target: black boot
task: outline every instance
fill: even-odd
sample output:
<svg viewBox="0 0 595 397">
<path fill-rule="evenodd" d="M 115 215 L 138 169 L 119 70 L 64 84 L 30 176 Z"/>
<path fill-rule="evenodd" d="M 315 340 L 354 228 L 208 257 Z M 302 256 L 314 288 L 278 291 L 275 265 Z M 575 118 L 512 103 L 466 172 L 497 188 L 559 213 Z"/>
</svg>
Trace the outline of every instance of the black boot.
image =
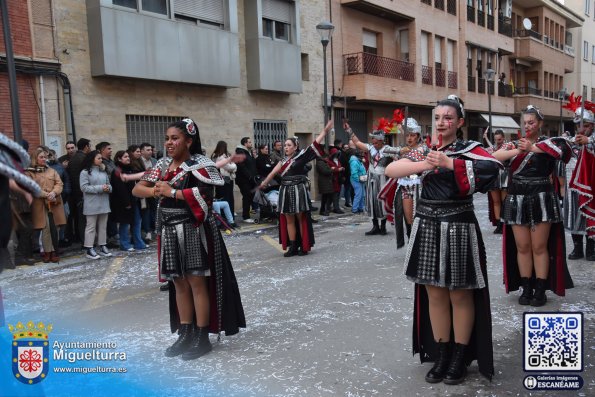
<svg viewBox="0 0 595 397">
<path fill-rule="evenodd" d="M 537 278 L 535 285 L 535 291 L 533 297 L 530 302 L 531 306 L 538 307 L 545 305 L 547 301 L 546 291 L 547 285 L 547 280 Z"/>
<path fill-rule="evenodd" d="M 365 233 L 365 235 L 376 235 L 380 233 L 380 231 L 378 221 L 375 217 L 372 221 L 373 222 L 373 226 L 372 229 Z"/>
<path fill-rule="evenodd" d="M 533 290 L 531 284 L 531 279 L 527 277 L 521 277 L 521 284 L 523 291 L 518 301 L 520 305 L 527 305 L 531 304 L 531 300 L 533 297 Z"/>
<path fill-rule="evenodd" d="M 205 327 L 196 327 L 194 330 L 194 334 L 191 346 L 183 353 L 181 358 L 184 360 L 190 360 L 198 358 L 206 354 L 212 350 L 212 346 L 209 337 L 209 327 L 207 326 Z"/>
<path fill-rule="evenodd" d="M 463 382 L 466 376 L 467 370 L 464 358 L 465 354 L 466 345 L 455 343 L 451 360 L 443 380 L 444 384 L 455 385 Z"/>
<path fill-rule="evenodd" d="M 300 256 L 304 256 L 308 254 L 309 253 L 305 251 L 304 252 L 302 247 L 301 244 L 299 244 L 298 247 L 298 251 L 297 255 Z"/>
<path fill-rule="evenodd" d="M 294 256 L 298 254 L 298 246 L 296 241 L 294 241 L 290 240 L 288 250 L 284 253 L 284 257 L 290 257 Z"/>
<path fill-rule="evenodd" d="M 174 357 L 179 355 L 185 352 L 190 346 L 193 340 L 193 324 L 180 324 L 178 332 L 179 336 L 175 343 L 166 349 L 165 354 L 166 357 Z"/>
<path fill-rule="evenodd" d="M 410 238 L 412 227 L 412 225 L 405 223 L 406 229 L 406 233 L 408 238 Z"/>
<path fill-rule="evenodd" d="M 569 254 L 568 259 L 573 260 L 580 259 L 584 257 L 583 246 L 583 236 L 581 235 L 575 234 L 571 234 L 574 246 L 574 247 L 573 251 Z"/>
<path fill-rule="evenodd" d="M 591 239 L 592 238 L 587 237 L 586 242 L 586 247 L 585 256 L 587 261 L 595 261 L 595 240 Z"/>
<path fill-rule="evenodd" d="M 496 234 L 501 234 L 503 233 L 502 228 L 503 230 L 503 226 L 502 222 L 498 222 L 496 228 L 493 233 Z"/>
<path fill-rule="evenodd" d="M 386 219 L 382 219 L 381 222 L 379 234 L 381 235 L 385 235 L 387 234 L 386 225 Z"/>
<path fill-rule="evenodd" d="M 450 355 L 450 342 L 438 342 L 438 356 L 433 366 L 429 372 L 425 375 L 425 380 L 430 383 L 437 383 L 443 380 L 449 365 Z"/>
</svg>

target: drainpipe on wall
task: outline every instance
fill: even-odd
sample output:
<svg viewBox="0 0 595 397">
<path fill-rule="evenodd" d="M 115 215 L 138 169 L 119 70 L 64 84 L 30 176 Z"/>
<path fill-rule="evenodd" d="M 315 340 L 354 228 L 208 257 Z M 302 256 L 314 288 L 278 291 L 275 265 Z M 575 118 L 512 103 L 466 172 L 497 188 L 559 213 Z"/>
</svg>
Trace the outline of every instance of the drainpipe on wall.
<svg viewBox="0 0 595 397">
<path fill-rule="evenodd" d="M 45 93 L 44 80 L 43 75 L 40 75 L 39 78 L 40 91 L 41 113 L 42 130 L 43 140 L 44 144 L 47 145 L 48 143 L 47 131 L 46 120 L 45 97 Z"/>
</svg>

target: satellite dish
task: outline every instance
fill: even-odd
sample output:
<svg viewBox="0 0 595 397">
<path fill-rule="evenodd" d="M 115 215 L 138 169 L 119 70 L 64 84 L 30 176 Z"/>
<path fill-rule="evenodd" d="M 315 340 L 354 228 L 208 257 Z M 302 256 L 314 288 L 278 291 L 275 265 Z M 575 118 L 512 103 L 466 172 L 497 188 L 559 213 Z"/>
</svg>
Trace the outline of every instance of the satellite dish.
<svg viewBox="0 0 595 397">
<path fill-rule="evenodd" d="M 531 30 L 532 26 L 532 23 L 530 19 L 528 18 L 524 18 L 523 21 L 523 25 L 526 30 Z"/>
</svg>

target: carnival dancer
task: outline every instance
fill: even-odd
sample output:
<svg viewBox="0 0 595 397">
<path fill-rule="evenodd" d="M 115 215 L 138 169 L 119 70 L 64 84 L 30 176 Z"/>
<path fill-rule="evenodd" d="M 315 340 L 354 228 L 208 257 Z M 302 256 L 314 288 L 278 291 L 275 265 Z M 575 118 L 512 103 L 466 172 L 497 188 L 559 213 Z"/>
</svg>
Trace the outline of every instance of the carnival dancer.
<svg viewBox="0 0 595 397">
<path fill-rule="evenodd" d="M 495 188 L 489 192 L 489 216 L 492 223 L 496 228 L 493 233 L 496 234 L 502 234 L 501 208 L 507 192 L 509 172 L 509 161 L 502 162 L 504 167 L 500 171 Z M 491 142 L 488 137 L 488 129 L 486 129 L 483 134 L 483 138 L 488 144 L 487 152 L 493 155 L 497 151 L 505 147 L 509 149 L 513 148 L 510 143 L 505 142 L 504 133 L 502 129 L 497 129 L 494 133 L 494 143 Z"/>
<path fill-rule="evenodd" d="M 17 217 L 16 213 L 12 213 L 10 204 L 9 191 L 13 191 L 21 193 L 30 205 L 33 200 L 32 195 L 36 197 L 40 197 L 44 194 L 39 185 L 30 178 L 25 175 L 25 168 L 29 166 L 30 162 L 30 158 L 27 152 L 17 143 L 10 139 L 4 134 L 0 133 L 0 223 L 2 226 L 0 229 L 0 273 L 6 268 L 14 268 L 14 264 L 11 259 L 7 248 L 10 238 L 12 230 L 13 222 L 12 216 Z M 0 313 L 0 321 L 2 318 L 2 313 Z"/>
<path fill-rule="evenodd" d="M 315 243 L 312 224 L 311 211 L 311 204 L 307 187 L 308 180 L 306 166 L 309 162 L 322 155 L 324 151 L 320 144 L 324 139 L 333 126 L 333 120 L 330 120 L 312 144 L 305 149 L 300 150 L 297 138 L 289 138 L 284 142 L 285 158 L 277 164 L 259 186 L 260 189 L 265 189 L 273 178 L 278 174 L 282 176 L 279 194 L 279 241 L 284 249 L 288 248 L 283 256 L 288 257 L 296 255 L 306 255 Z"/>
<path fill-rule="evenodd" d="M 594 198 L 595 194 L 595 134 L 591 133 L 589 137 L 582 135 L 576 136 L 576 142 L 583 145 L 582 152 L 576 167 L 575 171 L 572 175 L 572 179 L 569 186 L 572 191 L 575 191 L 579 193 L 578 204 L 579 210 L 586 219 L 586 229 L 588 242 L 595 240 L 595 202 Z"/>
<path fill-rule="evenodd" d="M 565 296 L 565 289 L 574 287 L 566 263 L 564 234 L 559 201 L 552 180 L 556 160 L 569 161 L 571 152 L 568 142 L 562 137 L 539 140 L 538 135 L 544 119 L 540 110 L 530 104 L 523 112 L 521 121 L 524 137 L 513 143 L 516 148 L 512 149 L 503 148 L 493 155 L 501 161 L 511 160 L 510 172 L 511 176 L 508 188 L 508 194 L 503 204 L 502 219 L 505 225 L 503 236 L 504 280 L 507 292 L 515 291 L 522 286 L 523 291 L 518 301 L 522 305 L 542 306 L 547 302 L 546 289 L 550 289 L 559 296 Z"/>
<path fill-rule="evenodd" d="M 463 141 L 461 128 L 465 122 L 463 103 L 453 94 L 446 99 L 439 101 L 435 110 L 435 128 L 432 149 L 422 161 L 419 157 L 406 155 L 386 168 L 386 175 L 392 178 L 399 178 L 414 174 L 422 175 L 422 187 L 406 255 L 404 271 L 407 278 L 415 283 L 413 326 L 413 351 L 420 354 L 421 362 L 433 361 L 434 365 L 424 378 L 430 383 L 459 384 L 466 378 L 466 366 L 477 359 L 480 373 L 491 379 L 494 373 L 490 303 L 486 265 L 486 255 L 479 225 L 475 216 L 472 195 L 476 192 L 487 192 L 495 182 L 501 164 L 484 150 L 478 142 Z"/>
<path fill-rule="evenodd" d="M 369 154 L 369 162 L 366 195 L 366 208 L 368 216 L 372 218 L 373 228 L 364 234 L 366 235 L 387 235 L 386 227 L 387 215 L 382 202 L 378 197 L 382 187 L 386 184 L 385 168 L 394 158 L 398 158 L 401 148 L 399 147 L 392 147 L 385 144 L 385 139 L 386 133 L 392 130 L 394 122 L 381 118 L 373 132 L 368 136 L 372 139 L 372 143 L 364 143 L 360 141 L 352 130 L 348 123 L 344 123 L 344 131 L 348 133 L 351 140 L 356 146 L 356 148 Z"/>
<path fill-rule="evenodd" d="M 388 221 L 394 223 L 396 232 L 397 249 L 402 248 L 405 244 L 405 234 L 410 237 L 414 217 L 415 205 L 420 193 L 420 182 L 421 180 L 417 174 L 413 174 L 408 176 L 396 179 L 390 179 L 382 188 L 378 196 L 383 202 Z M 406 118 L 404 126 L 399 126 L 399 128 L 404 127 L 406 138 L 406 145 L 400 151 L 400 158 L 407 156 L 416 158 L 419 161 L 423 161 L 429 150 L 427 146 L 423 141 L 421 137 L 421 127 L 414 118 Z M 405 225 L 405 232 L 403 229 L 403 222 Z"/>
<path fill-rule="evenodd" d="M 170 321 L 172 333 L 178 330 L 179 338 L 164 351 L 167 358 L 181 355 L 184 360 L 197 358 L 213 350 L 208 334 L 225 331 L 226 336 L 236 334 L 240 327 L 245 327 L 245 319 L 238 286 L 228 253 L 212 212 L 212 203 L 215 186 L 222 186 L 224 181 L 215 163 L 203 155 L 198 127 L 191 119 L 187 118 L 169 125 L 165 138 L 166 157 L 162 158 L 151 170 L 147 171 L 132 192 L 138 197 L 154 197 L 158 199 L 157 221 L 159 277 L 171 281 L 169 290 L 170 296 Z M 226 161 L 235 161 L 232 155 Z"/>
<path fill-rule="evenodd" d="M 583 239 L 586 235 L 586 224 L 587 218 L 583 212 L 579 210 L 579 190 L 570 189 L 570 184 L 577 165 L 585 154 L 585 150 L 582 150 L 583 145 L 587 145 L 587 154 L 589 147 L 589 141 L 593 136 L 593 132 L 595 125 L 595 118 L 593 112 L 584 108 L 593 104 L 585 100 L 583 105 L 580 100 L 575 100 L 574 95 L 570 95 L 568 104 L 562 107 L 571 110 L 575 113 L 574 121 L 576 128 L 576 135 L 568 139 L 572 149 L 572 155 L 571 159 L 566 166 L 565 173 L 566 187 L 564 197 L 564 203 L 563 207 L 564 215 L 564 226 L 571 234 L 574 248 L 572 252 L 568 255 L 568 259 L 573 260 L 580 259 L 584 257 L 589 261 L 595 261 L 595 240 L 586 238 L 586 249 L 583 251 Z M 591 167 L 591 173 L 595 172 Z"/>
</svg>

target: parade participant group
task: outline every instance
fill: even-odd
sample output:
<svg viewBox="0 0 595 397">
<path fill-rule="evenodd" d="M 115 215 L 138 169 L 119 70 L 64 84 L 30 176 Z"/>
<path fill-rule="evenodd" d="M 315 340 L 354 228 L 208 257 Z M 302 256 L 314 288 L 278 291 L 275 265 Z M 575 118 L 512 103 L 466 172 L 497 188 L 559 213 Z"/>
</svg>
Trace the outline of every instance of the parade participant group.
<svg viewBox="0 0 595 397">
<path fill-rule="evenodd" d="M 561 297 L 573 286 L 565 250 L 565 230 L 571 234 L 574 248 L 568 259 L 595 260 L 595 144 L 593 104 L 572 98 L 567 107 L 575 113 L 575 131 L 568 137 L 542 137 L 543 114 L 531 104 L 522 113 L 519 137 L 506 143 L 503 131 L 497 131 L 486 149 L 481 143 L 464 139 L 465 108 L 462 100 L 451 94 L 434 107 L 431 134 L 424 140 L 419 122 L 404 112 L 395 110 L 392 119 L 381 119 L 369 136 L 371 143 L 361 142 L 346 119 L 343 126 L 352 148 L 340 146 L 327 153 L 323 145 L 335 122 L 330 120 L 310 145 L 303 146 L 295 136 L 274 144 L 259 183 L 251 175 L 251 139 L 243 138 L 237 154 L 228 154 L 226 142 L 211 159 L 203 154 L 198 125 L 189 117 L 169 125 L 165 133 L 164 156 L 133 177 L 133 167 L 119 165 L 122 181 L 140 180 L 136 184 L 110 183 L 111 171 L 102 165 L 102 151 L 87 151 L 79 185 L 88 201 L 80 209 L 87 218 L 87 237 L 84 241 L 88 257 L 98 255 L 93 246 L 96 232 L 100 254 L 108 256 L 105 239 L 109 207 L 109 195 L 114 184 L 127 203 L 126 214 L 135 246 L 141 250 L 139 215 L 134 221 L 137 200 L 154 200 L 158 276 L 168 285 L 171 333 L 177 332 L 177 339 L 163 348 L 164 356 L 193 360 L 212 351 L 209 333 L 233 335 L 246 325 L 240 290 L 213 208 L 217 191 L 232 191 L 237 163 L 246 179 L 235 182 L 242 186 L 243 204 L 250 207 L 255 189 L 265 190 L 275 178 L 280 184 L 277 205 L 279 242 L 285 251 L 284 258 L 310 254 L 315 243 L 308 173 L 310 162 L 318 159 L 331 174 L 344 171 L 344 161 L 334 161 L 339 153 L 348 159 L 355 194 L 352 212 L 358 214 L 363 203 L 373 226 L 365 236 L 388 235 L 387 222 L 395 224 L 397 248 L 406 246 L 403 276 L 413 283 L 413 353 L 419 353 L 421 362 L 434 362 L 424 378 L 429 383 L 459 384 L 465 380 L 468 366 L 476 360 L 479 372 L 490 380 L 494 374 L 490 297 L 485 249 L 473 202 L 474 193 L 489 193 L 490 219 L 502 235 L 503 279 L 506 293 L 521 289 L 518 304 L 539 307 L 547 304 L 547 290 Z M 48 171 L 46 149 L 35 150 L 34 167 L 28 168 L 29 158 L 21 147 L 0 134 L 0 208 L 8 209 L 8 191 L 19 193 L 40 208 L 41 217 L 36 222 L 48 261 L 57 261 L 56 242 L 48 237 L 51 210 L 61 208 L 63 184 L 55 170 Z M 394 132 L 405 138 L 403 144 L 387 145 L 387 134 Z M 559 164 L 563 164 L 565 186 L 560 187 L 554 171 Z M 0 258 L 4 253 L 9 236 L 0 237 Z M 108 203 L 106 208 L 91 208 L 91 203 L 101 199 Z M 339 191 L 333 191 L 325 200 L 327 211 Z M 128 165 L 130 161 L 125 152 L 118 153 L 119 162 Z M 60 226 L 67 221 L 58 215 L 50 223 Z M 250 208 L 244 208 L 243 217 L 249 220 Z M 370 161 L 366 172 L 362 158 Z M 0 217 L 6 217 L 7 211 L 0 211 Z"/>
</svg>

